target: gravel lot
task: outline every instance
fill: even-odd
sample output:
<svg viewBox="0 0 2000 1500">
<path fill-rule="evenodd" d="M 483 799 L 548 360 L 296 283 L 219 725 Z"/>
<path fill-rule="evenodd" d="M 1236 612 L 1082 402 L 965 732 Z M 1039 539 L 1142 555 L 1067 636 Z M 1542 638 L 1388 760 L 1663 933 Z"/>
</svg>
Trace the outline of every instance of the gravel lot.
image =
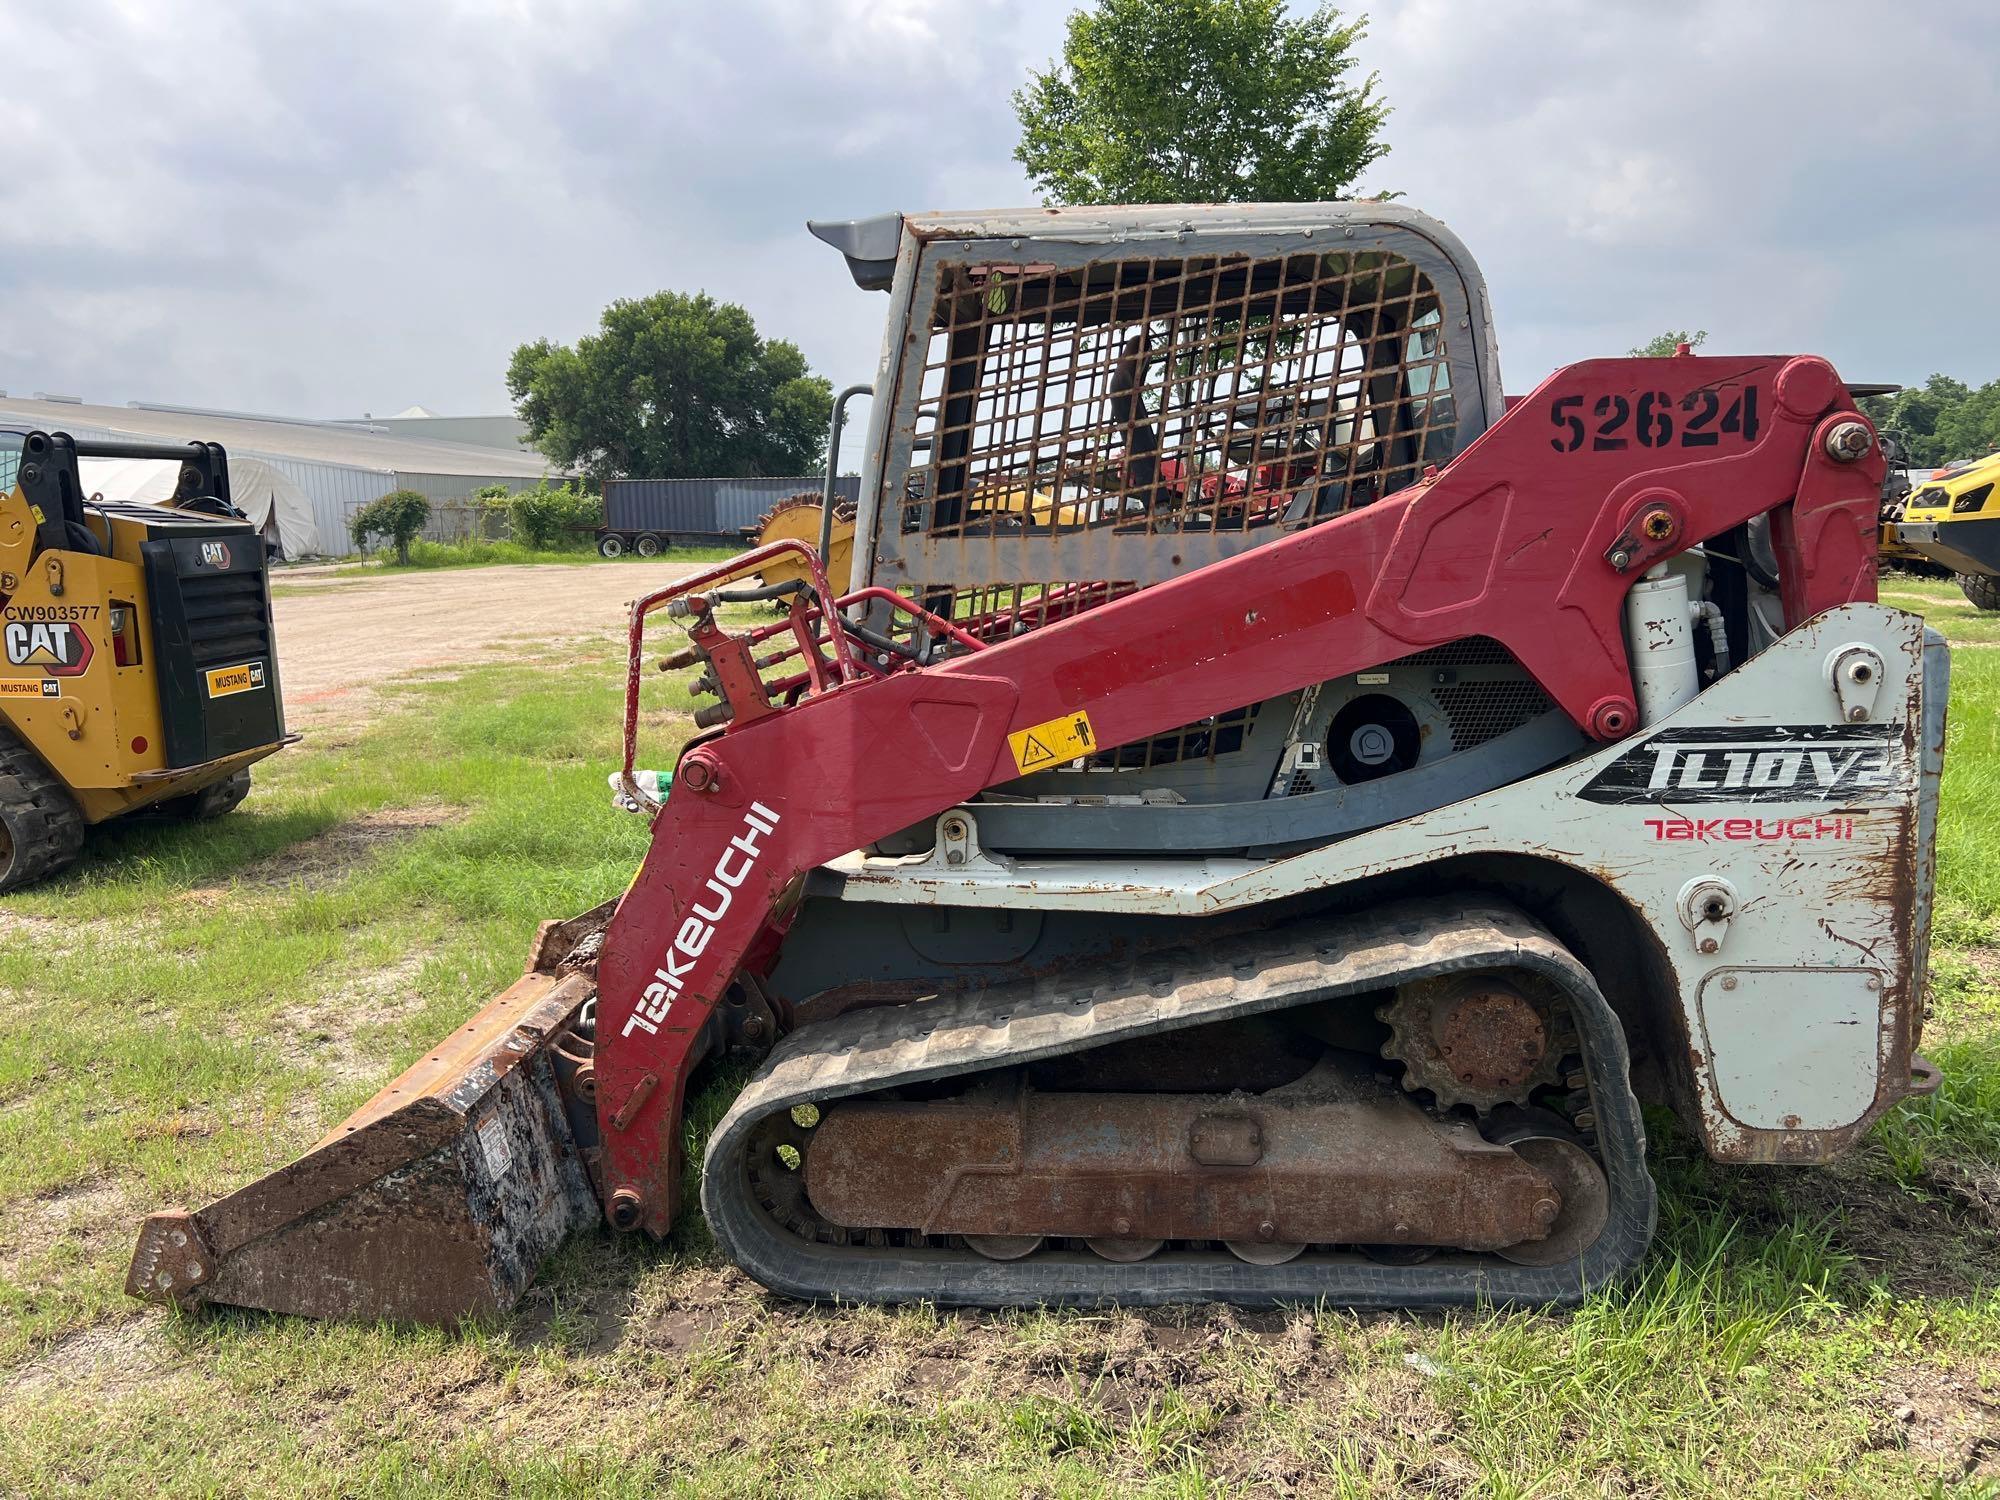
<svg viewBox="0 0 2000 1500">
<path fill-rule="evenodd" d="M 374 685 L 408 675 L 431 675 L 502 654 L 514 642 L 540 645 L 623 639 L 628 601 L 707 564 L 634 562 L 617 564 L 501 566 L 404 573 L 378 578 L 336 576 L 332 570 L 285 570 L 273 576 L 281 680 L 289 727 L 307 731 L 357 719 L 365 713 Z"/>
</svg>

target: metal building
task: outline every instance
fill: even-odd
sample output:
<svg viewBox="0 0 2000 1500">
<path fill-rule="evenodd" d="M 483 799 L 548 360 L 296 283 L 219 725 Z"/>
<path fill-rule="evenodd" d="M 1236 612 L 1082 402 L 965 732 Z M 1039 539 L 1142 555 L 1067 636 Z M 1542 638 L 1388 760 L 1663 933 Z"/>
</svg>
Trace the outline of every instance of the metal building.
<svg viewBox="0 0 2000 1500">
<path fill-rule="evenodd" d="M 484 485 L 503 485 L 511 491 L 534 487 L 545 475 L 560 477 L 561 472 L 535 451 L 493 448 L 398 432 L 383 424 L 288 419 L 157 405 L 100 406 L 63 399 L 23 399 L 0 393 L 0 427 L 67 431 L 78 437 L 206 440 L 222 443 L 231 453 L 260 458 L 295 482 L 308 498 L 323 548 L 347 551 L 348 519 L 363 505 L 394 489 L 407 488 L 421 492 L 435 504 L 431 532 L 444 537 L 462 526 L 452 506 L 437 504 L 465 498 Z"/>
</svg>

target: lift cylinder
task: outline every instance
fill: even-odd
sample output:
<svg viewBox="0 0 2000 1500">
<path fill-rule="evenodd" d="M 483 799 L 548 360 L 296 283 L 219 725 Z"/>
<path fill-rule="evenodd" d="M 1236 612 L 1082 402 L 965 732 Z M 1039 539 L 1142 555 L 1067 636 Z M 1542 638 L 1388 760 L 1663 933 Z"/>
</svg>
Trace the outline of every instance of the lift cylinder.
<svg viewBox="0 0 2000 1500">
<path fill-rule="evenodd" d="M 1625 613 L 1627 643 L 1642 725 L 1652 725 L 1696 696 L 1699 691 L 1698 667 L 1694 647 L 1687 578 L 1660 565 L 1636 582 L 1627 595 Z"/>
</svg>

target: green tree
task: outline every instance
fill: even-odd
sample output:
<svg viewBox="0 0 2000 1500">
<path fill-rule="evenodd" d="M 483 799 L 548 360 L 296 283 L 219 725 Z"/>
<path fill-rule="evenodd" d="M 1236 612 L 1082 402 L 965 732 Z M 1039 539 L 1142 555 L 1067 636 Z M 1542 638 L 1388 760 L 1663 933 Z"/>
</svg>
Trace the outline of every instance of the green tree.
<svg viewBox="0 0 2000 1500">
<path fill-rule="evenodd" d="M 1139 203 L 1326 200 L 1344 197 L 1359 174 L 1389 149 L 1377 138 L 1388 112 L 1373 72 L 1356 84 L 1352 46 L 1365 32 L 1366 16 L 1343 24 L 1340 11 L 1324 3 L 1305 17 L 1289 18 L 1281 0 L 1099 0 L 1094 8 L 1071 14 L 1061 56 L 1012 97 L 1023 133 L 1015 154 L 1048 202 L 1057 203 Z"/>
<path fill-rule="evenodd" d="M 350 520 L 350 533 L 357 550 L 365 550 L 371 536 L 387 538 L 395 546 L 398 564 L 408 565 L 410 543 L 420 534 L 430 515 L 429 501 L 420 492 L 402 489 L 384 495 L 362 507 Z"/>
<path fill-rule="evenodd" d="M 1940 411 L 1935 431 L 1938 462 L 1984 456 L 2000 447 L 2000 380 L 1967 391 L 1961 399 Z"/>
<path fill-rule="evenodd" d="M 1942 373 L 1933 373 L 1921 386 L 1909 387 L 1891 396 L 1867 398 L 1862 407 L 1881 430 L 1895 438 L 1903 462 L 1911 467 L 1928 468 L 1955 460 L 1981 457 L 2000 448 L 2000 379 L 1975 388 Z"/>
<path fill-rule="evenodd" d="M 1685 330 L 1663 332 L 1644 344 L 1628 350 L 1629 356 L 1650 358 L 1671 357 L 1676 351 L 1677 346 L 1684 343 L 1696 349 L 1707 339 L 1707 330 L 1698 330 L 1691 333 Z"/>
<path fill-rule="evenodd" d="M 644 298 L 616 301 L 603 313 L 599 330 L 568 347 L 541 340 L 518 347 L 509 365 L 508 387 L 534 446 L 560 466 L 581 466 L 593 480 L 618 475 L 673 477 L 811 473 L 821 464 L 831 401 L 830 382 L 810 373 L 802 353 L 789 341 L 762 338 L 746 309 L 708 297 L 663 291 Z"/>
</svg>

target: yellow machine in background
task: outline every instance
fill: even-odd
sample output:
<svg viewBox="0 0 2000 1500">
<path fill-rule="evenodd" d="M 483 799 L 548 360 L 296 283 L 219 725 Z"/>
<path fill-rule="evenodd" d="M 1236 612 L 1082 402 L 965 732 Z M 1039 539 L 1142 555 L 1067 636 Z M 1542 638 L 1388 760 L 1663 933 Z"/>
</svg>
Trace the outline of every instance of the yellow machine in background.
<svg viewBox="0 0 2000 1500">
<path fill-rule="evenodd" d="M 210 818 L 232 810 L 249 791 L 249 766 L 296 737 L 285 734 L 273 641 L 265 546 L 259 533 L 230 506 L 226 455 L 220 445 L 94 442 L 39 431 L 0 433 L 0 888 L 30 884 L 68 865 L 82 848 L 86 826 L 143 809 L 183 818 Z M 87 501 L 78 474 L 78 456 L 155 459 L 182 466 L 175 499 L 164 507 Z"/>
<path fill-rule="evenodd" d="M 2000 610 L 2000 492 L 2000 451 L 1987 456 L 1938 468 L 1909 494 L 1900 516 L 1884 525 L 1883 554 L 1893 560 L 1928 562 L 1951 571 L 1968 600 L 1982 610 Z"/>
<path fill-rule="evenodd" d="M 784 539 L 803 541 L 817 550 L 820 542 L 822 498 L 808 491 L 782 501 L 744 533 L 747 541 L 753 548 Z M 851 506 L 837 505 L 824 562 L 828 583 L 836 595 L 849 591 L 855 526 L 855 512 Z M 767 585 L 792 581 L 807 582 L 804 564 L 789 557 L 769 562 L 759 575 Z"/>
</svg>

